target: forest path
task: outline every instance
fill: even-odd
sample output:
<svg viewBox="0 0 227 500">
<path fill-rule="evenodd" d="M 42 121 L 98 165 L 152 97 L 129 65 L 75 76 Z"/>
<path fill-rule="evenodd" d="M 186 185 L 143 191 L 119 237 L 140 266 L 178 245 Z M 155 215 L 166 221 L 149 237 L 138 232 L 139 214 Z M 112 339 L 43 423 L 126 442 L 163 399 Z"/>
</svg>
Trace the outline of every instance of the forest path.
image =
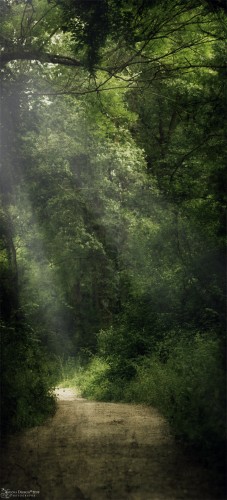
<svg viewBox="0 0 227 500">
<path fill-rule="evenodd" d="M 57 413 L 43 425 L 29 430 L 17 436 L 12 436 L 4 453 L 3 462 L 3 481 L 1 486 L 11 491 L 23 490 L 27 492 L 26 497 L 31 497 L 33 490 L 35 498 L 46 500 L 190 500 L 221 500 L 217 493 L 212 492 L 212 486 L 207 472 L 197 465 L 193 465 L 183 457 L 170 434 L 167 423 L 155 409 L 138 405 L 92 402 L 78 397 L 72 389 L 57 389 L 56 393 L 59 400 Z"/>
</svg>

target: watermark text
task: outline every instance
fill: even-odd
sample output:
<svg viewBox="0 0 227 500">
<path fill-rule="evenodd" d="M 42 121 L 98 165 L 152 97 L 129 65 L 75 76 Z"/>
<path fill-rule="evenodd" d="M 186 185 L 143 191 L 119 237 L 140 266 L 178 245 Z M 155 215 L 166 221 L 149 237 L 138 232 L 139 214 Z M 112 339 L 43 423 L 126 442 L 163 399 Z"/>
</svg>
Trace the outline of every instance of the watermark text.
<svg viewBox="0 0 227 500">
<path fill-rule="evenodd" d="M 4 499 L 17 498 L 33 498 L 39 496 L 40 492 L 41 491 L 35 490 L 12 490 L 5 488 L 1 488 L 0 497 L 0 498 Z"/>
</svg>

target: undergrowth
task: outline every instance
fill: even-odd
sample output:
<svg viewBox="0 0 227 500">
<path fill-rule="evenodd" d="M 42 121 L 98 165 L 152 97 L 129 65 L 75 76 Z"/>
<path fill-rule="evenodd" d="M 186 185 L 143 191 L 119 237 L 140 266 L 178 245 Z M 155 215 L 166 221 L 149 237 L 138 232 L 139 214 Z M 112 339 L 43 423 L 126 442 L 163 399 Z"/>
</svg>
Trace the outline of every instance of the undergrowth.
<svg viewBox="0 0 227 500">
<path fill-rule="evenodd" d="M 53 393 L 54 381 L 54 372 L 51 366 L 51 361 L 40 346 L 38 341 L 34 334 L 25 324 L 18 328 L 6 326 L 1 322 L 1 425 L 1 438 L 3 439 L 11 432 L 19 431 L 24 428 L 41 424 L 47 417 L 55 412 L 56 404 L 55 398 Z"/>
<path fill-rule="evenodd" d="M 197 333 L 193 338 L 182 335 L 181 339 L 177 341 L 171 336 L 159 344 L 153 355 L 141 356 L 136 359 L 124 359 L 113 354 L 106 356 L 93 356 L 88 366 L 84 369 L 80 368 L 72 369 L 73 377 L 66 377 L 69 386 L 73 385 L 80 389 L 82 395 L 87 398 L 103 401 L 119 401 L 151 405 L 159 409 L 168 420 L 175 435 L 182 442 L 195 448 L 199 456 L 208 461 L 212 459 L 222 460 L 225 447 L 225 382 L 224 369 L 221 350 L 219 342 L 215 337 Z"/>
</svg>

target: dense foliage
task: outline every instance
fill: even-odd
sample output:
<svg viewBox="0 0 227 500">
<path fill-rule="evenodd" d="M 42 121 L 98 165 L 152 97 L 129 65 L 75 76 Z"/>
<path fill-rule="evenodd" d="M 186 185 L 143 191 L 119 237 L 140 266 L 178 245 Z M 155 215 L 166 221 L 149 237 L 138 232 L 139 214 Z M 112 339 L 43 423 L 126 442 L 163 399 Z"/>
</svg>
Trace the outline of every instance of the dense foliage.
<svg viewBox="0 0 227 500">
<path fill-rule="evenodd" d="M 2 337 L 2 377 L 3 428 L 16 429 L 39 422 L 54 406 L 51 388 L 54 384 L 54 371 L 65 375 L 64 360 L 70 359 L 68 366 L 72 377 L 74 362 L 87 366 L 75 379 L 87 397 L 142 402 L 157 406 L 167 416 L 177 436 L 194 445 L 205 454 L 223 450 L 225 402 L 225 301 L 225 145 L 224 38 L 225 7 L 222 2 L 184 2 L 179 0 L 134 2 L 53 0 L 5 1 L 1 5 L 2 164 L 1 171 L 0 244 L 0 294 Z"/>
</svg>

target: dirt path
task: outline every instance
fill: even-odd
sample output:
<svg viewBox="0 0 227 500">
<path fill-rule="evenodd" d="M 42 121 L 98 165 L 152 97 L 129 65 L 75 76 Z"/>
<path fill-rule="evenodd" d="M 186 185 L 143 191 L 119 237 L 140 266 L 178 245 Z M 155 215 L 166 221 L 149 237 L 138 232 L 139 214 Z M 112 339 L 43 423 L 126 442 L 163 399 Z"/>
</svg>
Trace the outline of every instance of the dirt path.
<svg viewBox="0 0 227 500">
<path fill-rule="evenodd" d="M 134 405 L 92 402 L 80 398 L 70 389 L 60 389 L 56 391 L 59 399 L 59 406 L 55 416 L 42 426 L 34 428 L 18 436 L 12 436 L 3 458 L 1 487 L 9 490 L 8 495 L 2 490 L 0 498 L 9 498 L 13 496 L 12 491 L 17 492 L 17 497 L 34 497 L 44 500 L 175 500 L 219 500 L 223 497 L 213 488 L 207 473 L 198 466 L 192 466 L 180 453 L 171 436 L 166 422 L 155 409 Z M 25 492 L 18 495 L 18 490 Z"/>
</svg>

